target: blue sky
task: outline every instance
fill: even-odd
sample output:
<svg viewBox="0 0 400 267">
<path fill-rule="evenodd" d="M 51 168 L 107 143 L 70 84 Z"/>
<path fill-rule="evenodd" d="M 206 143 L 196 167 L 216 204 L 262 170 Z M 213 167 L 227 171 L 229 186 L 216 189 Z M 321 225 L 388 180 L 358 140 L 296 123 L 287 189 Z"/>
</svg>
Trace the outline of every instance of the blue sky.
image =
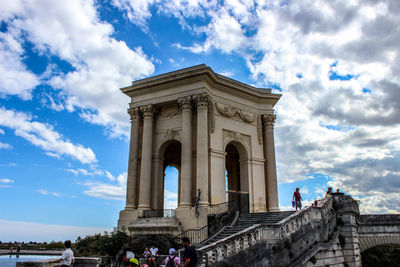
<svg viewBox="0 0 400 267">
<path fill-rule="evenodd" d="M 62 240 L 115 228 L 119 211 L 124 208 L 130 119 L 126 113 L 129 99 L 118 90 L 135 80 L 203 63 L 209 66 L 216 72 L 258 87 L 268 87 L 283 95 L 276 107 L 277 120 L 275 134 L 280 207 L 288 209 L 294 188 L 299 187 L 307 204 L 322 196 L 329 185 L 361 199 L 361 211 L 371 213 L 398 213 L 400 205 L 398 194 L 400 187 L 400 106 L 400 59 L 399 42 L 400 6 L 397 1 L 307 1 L 233 0 L 217 1 L 195 0 L 157 1 L 153 0 L 67 1 L 24 0 L 0 1 L 0 240 Z M 173 205 L 177 187 L 176 172 L 172 167 L 168 172 L 166 204 Z"/>
</svg>

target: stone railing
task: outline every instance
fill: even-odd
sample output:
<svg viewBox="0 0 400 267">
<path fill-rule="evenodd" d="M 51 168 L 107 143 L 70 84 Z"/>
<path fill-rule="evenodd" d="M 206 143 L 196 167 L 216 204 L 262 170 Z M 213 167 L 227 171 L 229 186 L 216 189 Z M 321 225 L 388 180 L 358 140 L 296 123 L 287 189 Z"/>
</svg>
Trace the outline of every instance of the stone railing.
<svg viewBox="0 0 400 267">
<path fill-rule="evenodd" d="M 254 225 L 242 231 L 198 249 L 203 267 L 204 266 L 210 266 L 234 255 L 238 254 L 247 249 L 260 243 L 276 243 L 286 239 L 303 227 L 313 221 L 320 221 L 325 217 L 332 213 L 332 196 L 319 201 L 318 202 L 317 206 L 307 207 L 300 211 L 288 217 L 276 224 L 260 224 Z"/>
</svg>

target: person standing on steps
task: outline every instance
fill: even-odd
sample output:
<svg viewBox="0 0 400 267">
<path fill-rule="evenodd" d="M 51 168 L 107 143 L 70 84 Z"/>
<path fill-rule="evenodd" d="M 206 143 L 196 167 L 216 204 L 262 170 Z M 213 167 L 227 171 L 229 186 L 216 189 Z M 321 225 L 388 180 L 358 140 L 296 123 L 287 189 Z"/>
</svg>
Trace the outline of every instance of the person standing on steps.
<svg viewBox="0 0 400 267">
<path fill-rule="evenodd" d="M 329 187 L 326 193 L 324 198 L 329 197 L 327 196 L 332 195 L 332 187 Z"/>
<path fill-rule="evenodd" d="M 194 246 L 190 244 L 190 242 L 189 238 L 185 237 L 183 237 L 182 240 L 182 244 L 185 249 L 184 251 L 183 260 L 184 262 L 183 267 L 195 267 L 197 263 L 197 254 Z"/>
<path fill-rule="evenodd" d="M 296 203 L 296 212 L 297 210 L 297 209 L 301 210 L 302 205 L 301 201 L 303 200 L 299 191 L 299 189 L 297 186 L 296 190 L 293 195 L 293 199 Z"/>
</svg>

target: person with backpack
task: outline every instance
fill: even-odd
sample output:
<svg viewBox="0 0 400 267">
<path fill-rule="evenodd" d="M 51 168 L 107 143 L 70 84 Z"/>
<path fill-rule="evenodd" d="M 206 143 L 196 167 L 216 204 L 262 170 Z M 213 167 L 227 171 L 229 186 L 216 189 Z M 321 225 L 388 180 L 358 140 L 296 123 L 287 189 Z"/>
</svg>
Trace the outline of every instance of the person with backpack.
<svg viewBox="0 0 400 267">
<path fill-rule="evenodd" d="M 194 246 L 190 244 L 190 239 L 186 237 L 183 237 L 182 240 L 182 244 L 184 247 L 185 248 L 184 252 L 183 259 L 184 262 L 183 267 L 195 267 L 197 262 L 197 255 L 196 250 Z"/>
<path fill-rule="evenodd" d="M 172 247 L 169 251 L 169 256 L 165 259 L 165 263 L 164 263 L 166 267 L 179 267 L 180 265 L 180 258 L 175 255 L 175 249 L 173 248 Z"/>
</svg>

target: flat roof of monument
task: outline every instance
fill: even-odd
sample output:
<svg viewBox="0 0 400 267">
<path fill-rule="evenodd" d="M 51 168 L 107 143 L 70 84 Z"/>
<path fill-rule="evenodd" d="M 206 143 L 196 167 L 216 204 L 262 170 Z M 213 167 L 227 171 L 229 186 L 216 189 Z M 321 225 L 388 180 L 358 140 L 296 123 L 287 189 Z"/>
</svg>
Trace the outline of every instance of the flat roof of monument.
<svg viewBox="0 0 400 267">
<path fill-rule="evenodd" d="M 281 94 L 272 94 L 271 89 L 267 88 L 258 88 L 238 81 L 216 73 L 209 67 L 204 64 L 202 64 L 154 76 L 134 81 L 133 81 L 131 86 L 124 87 L 120 89 L 123 93 L 129 96 L 135 95 L 135 93 L 143 90 L 162 85 L 164 86 L 168 84 L 175 84 L 181 82 L 193 82 L 196 78 L 201 77 L 205 80 L 208 79 L 212 82 L 234 88 L 252 94 L 256 94 L 262 96 L 268 96 L 276 99 L 276 101 L 280 98 Z"/>
</svg>

